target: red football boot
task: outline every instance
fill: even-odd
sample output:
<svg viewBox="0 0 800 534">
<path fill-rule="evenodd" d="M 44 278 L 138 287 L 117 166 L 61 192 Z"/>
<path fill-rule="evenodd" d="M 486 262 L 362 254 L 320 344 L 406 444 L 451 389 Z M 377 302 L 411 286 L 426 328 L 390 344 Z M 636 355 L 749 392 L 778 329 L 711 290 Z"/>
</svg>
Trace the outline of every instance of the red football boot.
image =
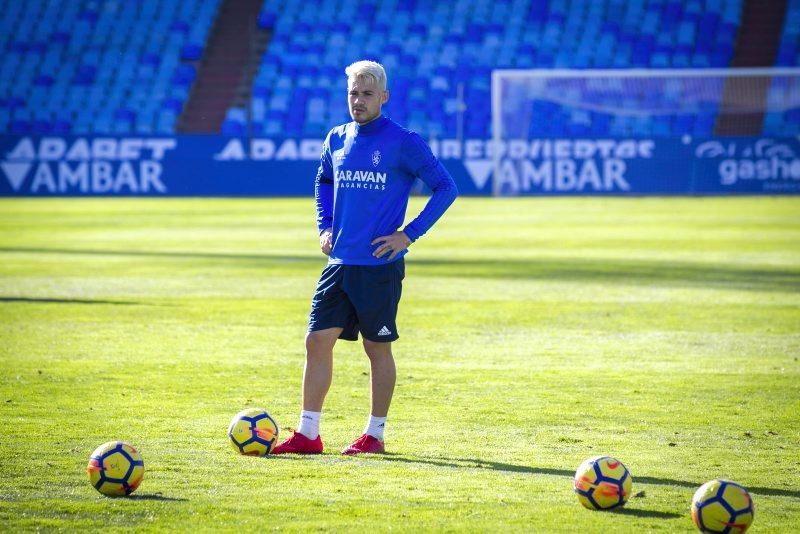
<svg viewBox="0 0 800 534">
<path fill-rule="evenodd" d="M 323 444 L 319 435 L 316 439 L 312 440 L 296 430 L 291 437 L 275 446 L 271 453 L 272 454 L 321 454 L 323 451 Z"/>
<path fill-rule="evenodd" d="M 377 454 L 385 453 L 384 442 L 368 434 L 364 434 L 357 439 L 348 447 L 342 451 L 342 455 L 354 455 L 366 453 Z"/>
</svg>

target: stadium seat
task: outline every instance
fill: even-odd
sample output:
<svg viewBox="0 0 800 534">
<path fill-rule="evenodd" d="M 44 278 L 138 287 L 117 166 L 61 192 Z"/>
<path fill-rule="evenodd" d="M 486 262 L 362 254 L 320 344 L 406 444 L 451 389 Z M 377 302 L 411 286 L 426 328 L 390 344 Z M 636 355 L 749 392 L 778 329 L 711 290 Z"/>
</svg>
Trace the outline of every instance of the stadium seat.
<svg viewBox="0 0 800 534">
<path fill-rule="evenodd" d="M 201 59 L 203 51 L 203 46 L 199 44 L 195 43 L 188 43 L 181 48 L 181 59 L 184 61 L 197 61 Z"/>
</svg>

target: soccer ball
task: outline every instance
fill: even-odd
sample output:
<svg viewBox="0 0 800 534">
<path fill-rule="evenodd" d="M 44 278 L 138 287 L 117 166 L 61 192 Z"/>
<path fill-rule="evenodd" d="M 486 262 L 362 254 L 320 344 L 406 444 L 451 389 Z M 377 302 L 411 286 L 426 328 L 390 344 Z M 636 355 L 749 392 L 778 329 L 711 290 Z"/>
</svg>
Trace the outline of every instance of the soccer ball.
<svg viewBox="0 0 800 534">
<path fill-rule="evenodd" d="M 702 485 L 694 494 L 691 507 L 692 518 L 697 528 L 703 533 L 744 533 L 751 524 L 754 518 L 754 508 L 752 500 L 746 489 L 735 482 L 724 480 L 712 480 Z"/>
<path fill-rule="evenodd" d="M 132 445 L 121 441 L 106 442 L 93 451 L 87 466 L 87 471 L 91 485 L 104 495 L 113 496 L 127 496 L 137 489 L 143 479 L 144 471 L 144 463 L 141 455 Z"/>
<path fill-rule="evenodd" d="M 244 455 L 259 456 L 265 456 L 269 454 L 277 441 L 279 430 L 277 424 L 265 410 L 257 408 L 248 408 L 236 414 L 230 424 L 228 432 L 233 448 L 238 452 Z"/>
<path fill-rule="evenodd" d="M 584 461 L 577 469 L 574 480 L 574 490 L 579 501 L 585 508 L 597 510 L 608 510 L 624 505 L 627 501 L 631 493 L 632 483 L 632 478 L 626 466 L 616 459 L 606 456 L 598 456 Z"/>
</svg>

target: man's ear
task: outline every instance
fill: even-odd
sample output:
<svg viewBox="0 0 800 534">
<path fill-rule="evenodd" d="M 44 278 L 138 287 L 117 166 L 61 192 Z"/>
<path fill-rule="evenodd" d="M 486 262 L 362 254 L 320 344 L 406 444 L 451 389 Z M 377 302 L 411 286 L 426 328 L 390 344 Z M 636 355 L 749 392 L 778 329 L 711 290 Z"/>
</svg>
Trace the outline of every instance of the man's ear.
<svg viewBox="0 0 800 534">
<path fill-rule="evenodd" d="M 384 104 L 388 101 L 389 97 L 389 93 L 386 89 L 383 93 L 382 102 L 382 104 Z"/>
</svg>

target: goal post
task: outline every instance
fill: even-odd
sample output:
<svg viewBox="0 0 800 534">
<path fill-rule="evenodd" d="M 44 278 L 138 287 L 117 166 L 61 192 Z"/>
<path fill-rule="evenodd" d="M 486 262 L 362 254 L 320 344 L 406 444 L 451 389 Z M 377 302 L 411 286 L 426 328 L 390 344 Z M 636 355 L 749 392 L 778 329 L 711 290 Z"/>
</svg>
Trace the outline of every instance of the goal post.
<svg viewBox="0 0 800 534">
<path fill-rule="evenodd" d="M 790 139 L 789 152 L 797 152 L 793 147 L 800 132 L 800 68 L 732 68 L 728 69 L 654 69 L 598 70 L 547 69 L 529 70 L 496 70 L 491 73 L 493 195 L 581 193 L 637 193 L 628 180 L 620 179 L 620 168 L 627 167 L 624 154 L 657 160 L 661 185 L 654 185 L 651 192 L 681 193 L 680 186 L 668 183 L 667 154 L 652 154 L 667 146 L 676 161 L 680 156 L 679 144 L 696 150 L 698 142 L 739 138 Z M 691 188 L 703 181 L 693 166 L 686 193 L 703 192 Z M 581 160 L 595 161 L 580 179 Z M 778 178 L 794 179 L 791 161 L 787 172 L 778 172 Z M 623 152 L 622 158 L 602 158 L 603 154 Z M 583 185 L 579 190 L 568 191 L 566 185 Z M 687 172 L 686 165 L 676 165 L 676 172 Z M 787 157 L 797 162 L 800 152 Z"/>
</svg>

